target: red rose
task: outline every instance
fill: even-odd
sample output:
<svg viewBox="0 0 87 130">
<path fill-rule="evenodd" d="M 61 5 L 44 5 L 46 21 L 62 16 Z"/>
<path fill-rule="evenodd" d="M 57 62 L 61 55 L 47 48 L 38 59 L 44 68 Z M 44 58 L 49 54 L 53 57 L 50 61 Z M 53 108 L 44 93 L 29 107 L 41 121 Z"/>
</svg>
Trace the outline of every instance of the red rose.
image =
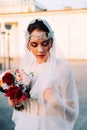
<svg viewBox="0 0 87 130">
<path fill-rule="evenodd" d="M 21 102 L 27 99 L 27 96 L 24 94 L 23 94 L 20 100 Z"/>
<path fill-rule="evenodd" d="M 2 78 L 3 83 L 6 83 L 8 85 L 12 85 L 14 83 L 15 79 L 13 75 L 10 73 L 9 72 L 5 73 L 5 74 Z"/>
<path fill-rule="evenodd" d="M 25 100 L 26 98 L 25 99 L 26 95 L 25 94 L 25 97 L 22 91 L 22 89 L 21 89 L 16 86 L 12 86 L 8 88 L 5 94 L 5 96 L 10 97 L 11 100 L 16 100 L 14 101 L 22 100 L 20 99 Z"/>
</svg>

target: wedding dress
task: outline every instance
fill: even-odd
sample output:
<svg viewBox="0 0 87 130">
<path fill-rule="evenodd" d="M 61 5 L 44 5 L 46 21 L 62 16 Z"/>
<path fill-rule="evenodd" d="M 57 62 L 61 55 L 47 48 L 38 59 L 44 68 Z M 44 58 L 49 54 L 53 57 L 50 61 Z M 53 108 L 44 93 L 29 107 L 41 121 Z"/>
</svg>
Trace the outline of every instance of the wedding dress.
<svg viewBox="0 0 87 130">
<path fill-rule="evenodd" d="M 25 110 L 21 111 L 18 111 L 14 110 L 12 119 L 15 123 L 15 130 L 72 130 L 76 120 L 78 113 L 78 96 L 76 87 L 75 83 L 71 70 L 69 66 L 64 60 L 56 59 L 54 62 L 55 62 L 55 66 L 52 66 L 54 65 L 53 60 L 52 56 L 51 58 L 49 58 L 47 62 L 40 64 L 36 64 L 38 63 L 33 64 L 28 67 L 25 68 L 25 71 L 28 72 L 33 71 L 34 73 L 31 86 L 32 86 L 30 93 L 31 94 L 31 98 L 27 100 Z M 49 98 L 45 98 L 44 95 L 44 91 L 46 96 L 46 93 L 48 97 Z M 50 95 L 49 91 L 52 90 Z M 51 68 L 51 72 L 49 71 Z"/>
<path fill-rule="evenodd" d="M 78 95 L 75 82 L 70 68 L 65 59 L 61 53 L 61 52 L 57 45 L 57 53 L 58 57 L 56 59 L 55 52 L 55 45 L 54 34 L 51 28 L 45 20 L 43 20 L 44 24 L 47 26 L 49 30 L 48 37 L 53 39 L 53 44 L 50 50 L 50 55 L 48 59 L 45 63 L 39 64 L 37 62 L 35 58 L 29 50 L 25 46 L 23 58 L 19 68 L 21 72 L 21 68 L 22 69 L 27 73 L 34 72 L 34 75 L 31 81 L 31 90 L 30 92 L 31 98 L 27 99 L 25 106 L 25 109 L 22 111 L 18 111 L 14 110 L 13 114 L 12 119 L 15 123 L 15 130 L 73 130 L 74 125 L 78 115 L 79 110 L 78 99 Z M 26 40 L 29 41 L 29 32 L 26 34 L 28 34 Z"/>
</svg>

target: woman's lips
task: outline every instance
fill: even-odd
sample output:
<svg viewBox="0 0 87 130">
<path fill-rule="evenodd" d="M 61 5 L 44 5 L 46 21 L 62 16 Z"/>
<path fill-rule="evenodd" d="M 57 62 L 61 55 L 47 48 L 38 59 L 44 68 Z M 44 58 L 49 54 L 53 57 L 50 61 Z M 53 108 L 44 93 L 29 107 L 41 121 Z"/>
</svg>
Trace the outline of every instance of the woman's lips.
<svg viewBox="0 0 87 130">
<path fill-rule="evenodd" d="M 43 58 L 45 57 L 45 54 L 41 55 L 38 55 L 38 57 Z"/>
</svg>

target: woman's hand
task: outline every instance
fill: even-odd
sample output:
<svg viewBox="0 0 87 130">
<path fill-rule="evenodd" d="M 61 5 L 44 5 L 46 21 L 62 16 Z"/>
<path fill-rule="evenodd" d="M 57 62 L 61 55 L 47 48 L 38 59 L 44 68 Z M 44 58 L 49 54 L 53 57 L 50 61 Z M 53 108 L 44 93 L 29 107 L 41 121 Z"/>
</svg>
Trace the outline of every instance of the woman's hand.
<svg viewBox="0 0 87 130">
<path fill-rule="evenodd" d="M 18 111 L 23 111 L 25 107 L 25 104 L 20 101 L 9 100 L 11 99 L 9 98 L 8 97 L 8 102 L 9 106 L 14 107 L 12 108 L 16 108 L 14 109 Z"/>
<path fill-rule="evenodd" d="M 8 102 L 9 106 L 14 107 L 19 104 L 19 102 L 12 100 L 11 101 L 9 97 L 8 100 Z"/>
</svg>

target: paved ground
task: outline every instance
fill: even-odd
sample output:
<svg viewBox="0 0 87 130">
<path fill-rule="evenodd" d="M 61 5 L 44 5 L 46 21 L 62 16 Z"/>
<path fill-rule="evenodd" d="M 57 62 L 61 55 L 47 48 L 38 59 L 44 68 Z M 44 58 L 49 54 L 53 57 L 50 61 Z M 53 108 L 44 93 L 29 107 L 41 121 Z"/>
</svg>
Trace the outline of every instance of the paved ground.
<svg viewBox="0 0 87 130">
<path fill-rule="evenodd" d="M 87 61 L 82 62 L 80 61 L 78 62 L 70 62 L 70 64 L 74 73 L 77 85 L 78 90 L 79 98 L 80 111 L 79 116 L 76 123 L 74 130 L 87 130 Z"/>
<path fill-rule="evenodd" d="M 80 61 L 76 62 L 78 61 L 69 61 L 70 64 L 72 69 L 75 76 L 77 86 L 79 95 L 80 109 L 79 117 L 78 117 L 74 130 L 87 130 L 87 61 L 82 62 Z M 0 130 L 13 130 L 14 125 L 12 121 L 11 120 L 12 113 L 12 109 L 8 106 L 7 101 L 3 94 L 1 92 L 0 94 Z"/>
</svg>

